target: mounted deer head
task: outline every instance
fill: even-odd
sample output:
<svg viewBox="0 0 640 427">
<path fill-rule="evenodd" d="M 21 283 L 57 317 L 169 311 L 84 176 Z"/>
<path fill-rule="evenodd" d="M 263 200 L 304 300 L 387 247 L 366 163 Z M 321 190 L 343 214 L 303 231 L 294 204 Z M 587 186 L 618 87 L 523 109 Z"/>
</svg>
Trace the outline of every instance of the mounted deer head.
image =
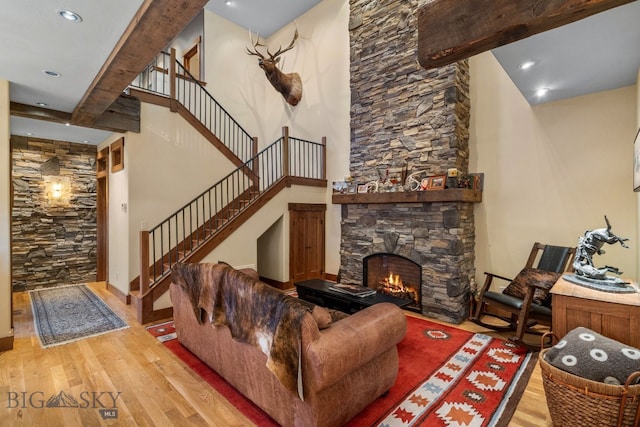
<svg viewBox="0 0 640 427">
<path fill-rule="evenodd" d="M 260 38 L 254 43 L 250 32 L 250 39 L 253 49 L 246 48 L 248 55 L 259 56 L 258 65 L 263 69 L 268 80 L 277 91 L 281 93 L 288 103 L 293 106 L 297 105 L 302 96 L 302 84 L 301 79 L 298 73 L 293 73 L 285 74 L 277 67 L 280 55 L 292 49 L 298 37 L 297 28 L 290 44 L 285 48 L 280 47 L 274 54 L 270 53 L 268 47 L 260 42 Z M 266 52 L 270 58 L 266 58 L 262 53 L 258 51 L 258 47 L 267 47 Z"/>
</svg>

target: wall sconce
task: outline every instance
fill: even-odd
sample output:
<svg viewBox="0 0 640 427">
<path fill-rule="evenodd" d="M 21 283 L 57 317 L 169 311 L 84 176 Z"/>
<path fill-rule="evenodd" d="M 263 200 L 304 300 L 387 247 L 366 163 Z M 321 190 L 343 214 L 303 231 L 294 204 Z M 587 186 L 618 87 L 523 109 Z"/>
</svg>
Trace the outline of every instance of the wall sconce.
<svg viewBox="0 0 640 427">
<path fill-rule="evenodd" d="M 70 178 L 65 176 L 44 176 L 45 186 L 45 203 L 50 206 L 57 206 L 69 204 L 70 192 Z"/>
<path fill-rule="evenodd" d="M 51 186 L 51 192 L 50 194 L 52 199 L 60 199 L 62 196 L 62 183 L 58 182 L 54 182 Z"/>
</svg>

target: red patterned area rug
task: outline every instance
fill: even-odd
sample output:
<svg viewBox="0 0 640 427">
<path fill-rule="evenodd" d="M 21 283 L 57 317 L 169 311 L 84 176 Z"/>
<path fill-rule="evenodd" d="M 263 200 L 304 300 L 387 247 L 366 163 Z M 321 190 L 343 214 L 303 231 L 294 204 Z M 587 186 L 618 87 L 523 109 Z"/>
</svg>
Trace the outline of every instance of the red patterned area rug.
<svg viewBox="0 0 640 427">
<path fill-rule="evenodd" d="M 507 426 L 526 386 L 537 359 L 537 353 L 530 352 L 510 342 L 408 316 L 408 334 L 398 346 L 400 365 L 398 377 L 394 385 L 385 396 L 379 398 L 347 424 L 352 427 L 369 426 L 393 427 L 398 426 Z M 176 338 L 172 322 L 147 328 L 153 335 L 226 398 L 258 426 L 277 425 L 272 419 L 239 393 L 234 388 L 180 344 Z"/>
</svg>

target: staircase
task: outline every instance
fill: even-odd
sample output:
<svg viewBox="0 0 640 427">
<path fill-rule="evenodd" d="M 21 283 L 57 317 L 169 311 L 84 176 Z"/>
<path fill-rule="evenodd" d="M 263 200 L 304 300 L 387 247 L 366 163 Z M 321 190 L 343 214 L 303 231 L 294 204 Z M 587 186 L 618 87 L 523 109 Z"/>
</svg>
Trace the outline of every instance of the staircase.
<svg viewBox="0 0 640 427">
<path fill-rule="evenodd" d="M 169 289 L 171 267 L 178 262 L 197 262 L 201 260 L 282 190 L 293 185 L 326 186 L 326 140 L 317 143 L 289 136 L 288 128 L 283 127 L 282 137 L 257 153 L 257 138 L 251 137 L 175 59 L 175 51 L 170 54 L 163 53 L 133 82 L 130 92 L 144 101 L 166 106 L 179 113 L 207 139 L 237 166 L 235 170 L 176 211 L 153 229 L 140 231 L 140 275 L 130 283 L 130 292 L 137 307 L 137 315 L 139 323 L 147 323 L 172 316 L 172 308 L 154 310 L 153 303 Z"/>
</svg>

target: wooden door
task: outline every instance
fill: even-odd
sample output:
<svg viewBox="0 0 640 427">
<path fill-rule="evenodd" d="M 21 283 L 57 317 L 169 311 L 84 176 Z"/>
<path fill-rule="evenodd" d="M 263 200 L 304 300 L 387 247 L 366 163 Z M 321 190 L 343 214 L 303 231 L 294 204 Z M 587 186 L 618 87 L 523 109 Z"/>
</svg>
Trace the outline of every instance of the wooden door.
<svg viewBox="0 0 640 427">
<path fill-rule="evenodd" d="M 289 204 L 290 216 L 290 279 L 293 283 L 309 279 L 320 278 L 324 277 L 325 249 L 325 232 L 324 221 L 326 205 L 322 204 Z"/>
<path fill-rule="evenodd" d="M 97 246 L 96 250 L 97 254 L 96 267 L 96 281 L 107 281 L 108 257 L 108 170 L 109 146 L 99 152 L 97 156 L 97 167 L 96 176 L 97 180 L 96 189 L 96 208 Z"/>
</svg>

